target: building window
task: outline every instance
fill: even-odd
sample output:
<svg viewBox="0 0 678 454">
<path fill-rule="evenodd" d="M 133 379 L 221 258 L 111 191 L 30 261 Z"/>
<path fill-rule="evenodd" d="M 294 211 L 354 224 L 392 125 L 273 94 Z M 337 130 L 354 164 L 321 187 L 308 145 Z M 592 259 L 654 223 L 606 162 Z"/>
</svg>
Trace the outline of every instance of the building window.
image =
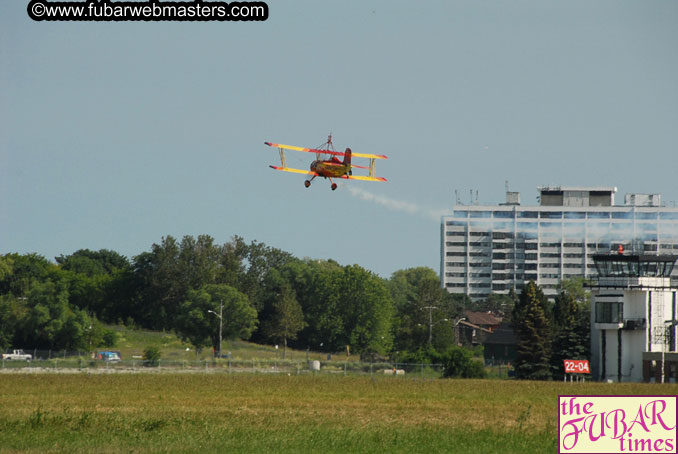
<svg viewBox="0 0 678 454">
<path fill-rule="evenodd" d="M 489 242 L 483 242 L 479 241 L 477 242 L 473 242 L 469 243 L 469 247 L 470 246 L 473 248 L 487 248 L 491 247 L 491 243 Z"/>
<path fill-rule="evenodd" d="M 512 218 L 514 217 L 514 213 L 511 211 L 496 211 L 493 213 L 495 218 Z"/>
<path fill-rule="evenodd" d="M 633 224 L 629 223 L 612 223 L 611 228 L 615 235 L 616 236 L 625 234 L 629 238 L 633 236 Z"/>
<path fill-rule="evenodd" d="M 489 252 L 470 252 L 469 255 L 471 257 L 476 257 L 489 258 L 490 256 Z"/>
<path fill-rule="evenodd" d="M 623 323 L 623 302 L 596 302 L 596 323 Z"/>
<path fill-rule="evenodd" d="M 588 212 L 588 219 L 609 219 L 610 217 L 610 213 L 608 212 Z"/>
<path fill-rule="evenodd" d="M 665 212 L 659 214 L 661 220 L 678 220 L 678 212 Z"/>
<path fill-rule="evenodd" d="M 538 211 L 522 211 L 518 213 L 518 217 L 521 218 L 538 218 Z"/>
<path fill-rule="evenodd" d="M 540 222 L 539 224 L 540 228 L 544 229 L 548 229 L 553 230 L 562 228 L 561 227 L 561 223 L 557 222 Z"/>
<path fill-rule="evenodd" d="M 612 212 L 612 218 L 615 219 L 632 219 L 633 217 L 632 213 L 631 211 L 628 211 L 624 212 Z"/>
<path fill-rule="evenodd" d="M 446 242 L 446 246 L 460 246 L 464 247 L 466 246 L 466 242 Z"/>
<path fill-rule="evenodd" d="M 561 219 L 562 217 L 562 212 L 552 212 L 544 211 L 540 213 L 540 217 L 544 219 Z"/>
<path fill-rule="evenodd" d="M 446 262 L 446 266 L 449 267 L 466 267 L 466 263 L 464 262 Z"/>
<path fill-rule="evenodd" d="M 587 213 L 583 212 L 565 212 L 564 214 L 564 218 L 567 219 L 585 219 Z"/>
<path fill-rule="evenodd" d="M 538 226 L 537 222 L 518 222 L 517 225 L 519 229 L 521 229 L 530 230 L 528 229 L 536 230 Z"/>
<path fill-rule="evenodd" d="M 490 218 L 491 216 L 491 212 L 489 211 L 471 211 L 470 213 L 470 217 L 473 218 Z"/>
<path fill-rule="evenodd" d="M 449 231 L 445 233 L 448 236 L 464 236 L 466 235 L 465 231 Z"/>
<path fill-rule="evenodd" d="M 637 219 L 645 219 L 650 220 L 657 219 L 657 213 L 655 212 L 636 212 L 635 217 Z"/>
</svg>

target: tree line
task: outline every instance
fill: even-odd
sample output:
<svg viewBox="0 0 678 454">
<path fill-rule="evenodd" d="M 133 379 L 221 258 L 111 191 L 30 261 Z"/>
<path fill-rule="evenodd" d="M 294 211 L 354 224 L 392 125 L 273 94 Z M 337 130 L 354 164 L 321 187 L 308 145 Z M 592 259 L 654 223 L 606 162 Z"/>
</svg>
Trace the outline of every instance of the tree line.
<svg viewBox="0 0 678 454">
<path fill-rule="evenodd" d="M 198 349 L 212 348 L 218 351 L 220 324 L 223 339 L 243 339 L 261 343 L 330 352 L 344 351 L 370 358 L 390 356 L 401 362 L 448 362 L 455 355 L 456 360 L 468 365 L 467 357 L 455 350 L 454 324 L 465 309 L 500 309 L 513 319 L 517 330 L 532 322 L 537 328 L 515 333 L 527 345 L 544 345 L 544 353 L 525 360 L 525 364 L 540 364 L 547 352 L 550 365 L 552 347 L 581 340 L 568 331 L 558 331 L 557 326 L 581 315 L 574 315 L 569 301 L 551 306 L 543 296 L 494 295 L 486 301 L 472 303 L 466 295 L 451 294 L 441 287 L 437 272 L 423 266 L 397 271 L 387 280 L 358 265 L 341 265 L 332 260 L 300 259 L 285 251 L 254 241 L 248 243 L 238 235 L 220 246 L 208 234 L 177 239 L 169 235 L 132 259 L 110 250 L 79 250 L 69 255 L 61 255 L 52 262 L 36 254 L 0 254 L 0 349 L 14 346 L 43 349 L 90 349 L 115 343 L 115 334 L 105 328 L 105 324 L 124 324 L 147 329 L 173 331 Z M 527 368 L 520 359 L 515 368 L 524 378 L 547 378 Z M 545 340 L 535 339 L 543 324 L 549 328 Z M 519 358 L 529 357 L 518 346 Z M 538 314 L 540 308 L 545 313 L 543 321 Z"/>
<path fill-rule="evenodd" d="M 513 327 L 516 337 L 517 357 L 515 367 L 516 377 L 523 379 L 544 380 L 555 379 L 562 380 L 564 373 L 564 359 L 588 359 L 590 355 L 590 314 L 589 295 L 584 289 L 584 279 L 578 278 L 563 282 L 561 291 L 556 297 L 554 302 L 550 302 L 539 286 L 532 282 L 527 283 L 519 296 L 512 295 L 514 302 L 511 314 Z"/>
</svg>

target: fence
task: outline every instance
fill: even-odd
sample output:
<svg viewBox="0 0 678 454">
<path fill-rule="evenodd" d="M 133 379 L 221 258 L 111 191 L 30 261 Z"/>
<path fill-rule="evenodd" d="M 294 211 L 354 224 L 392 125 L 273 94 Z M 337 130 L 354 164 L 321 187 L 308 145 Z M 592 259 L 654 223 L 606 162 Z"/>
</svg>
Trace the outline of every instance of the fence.
<svg viewBox="0 0 678 454">
<path fill-rule="evenodd" d="M 87 372 L 91 373 L 124 372 L 162 372 L 263 373 L 301 374 L 372 375 L 405 376 L 427 378 L 438 378 L 443 376 L 444 364 L 416 364 L 412 363 L 337 361 L 262 359 L 246 359 L 228 358 L 185 360 L 169 359 L 160 359 L 154 362 L 147 361 L 137 356 L 132 359 L 114 360 L 99 359 L 86 352 L 73 352 L 37 351 L 25 351 L 33 356 L 31 360 L 1 360 L 0 365 L 0 372 L 24 372 L 28 373 L 45 372 Z"/>
</svg>

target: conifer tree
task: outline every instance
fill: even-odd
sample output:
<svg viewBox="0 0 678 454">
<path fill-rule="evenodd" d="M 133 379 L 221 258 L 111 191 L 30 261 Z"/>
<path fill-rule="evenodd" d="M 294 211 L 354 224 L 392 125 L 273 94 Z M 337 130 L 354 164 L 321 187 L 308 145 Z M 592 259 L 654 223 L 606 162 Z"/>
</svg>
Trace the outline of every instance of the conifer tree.
<svg viewBox="0 0 678 454">
<path fill-rule="evenodd" d="M 554 379 L 562 379 L 564 372 L 564 360 L 569 359 L 587 359 L 588 351 L 588 338 L 586 335 L 588 326 L 583 326 L 586 319 L 582 314 L 582 306 L 576 302 L 574 294 L 563 290 L 556 298 L 553 314 L 553 349 L 551 362 L 552 366 L 552 371 Z"/>
<path fill-rule="evenodd" d="M 547 316 L 547 301 L 541 289 L 531 280 L 526 284 L 512 313 L 513 325 L 517 341 L 516 376 L 521 379 L 544 380 L 550 379 L 551 375 L 550 365 L 551 355 L 551 332 L 549 320 Z"/>
</svg>

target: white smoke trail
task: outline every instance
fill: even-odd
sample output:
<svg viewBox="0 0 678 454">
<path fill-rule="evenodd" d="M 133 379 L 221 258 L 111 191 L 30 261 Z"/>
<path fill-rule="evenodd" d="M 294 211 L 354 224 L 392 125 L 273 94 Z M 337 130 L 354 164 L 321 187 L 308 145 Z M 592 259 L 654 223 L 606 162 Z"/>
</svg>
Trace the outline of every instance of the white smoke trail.
<svg viewBox="0 0 678 454">
<path fill-rule="evenodd" d="M 406 213 L 410 215 L 419 215 L 436 221 L 440 221 L 440 217 L 447 213 L 449 210 L 427 208 L 413 203 L 389 198 L 384 196 L 375 194 L 360 188 L 353 186 L 345 186 L 351 195 L 362 200 L 373 202 L 385 207 L 389 210 Z"/>
</svg>

